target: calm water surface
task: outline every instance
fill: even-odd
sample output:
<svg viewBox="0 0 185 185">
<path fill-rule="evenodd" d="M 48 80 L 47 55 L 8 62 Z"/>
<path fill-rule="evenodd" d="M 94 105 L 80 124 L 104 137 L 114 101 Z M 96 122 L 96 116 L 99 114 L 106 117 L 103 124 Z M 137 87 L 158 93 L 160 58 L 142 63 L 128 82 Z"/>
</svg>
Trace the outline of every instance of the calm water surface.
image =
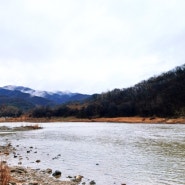
<svg viewBox="0 0 185 185">
<path fill-rule="evenodd" d="M 89 180 L 95 180 L 97 185 L 109 185 L 125 183 L 128 185 L 185 185 L 185 125 L 172 125 L 154 124 L 150 125 L 144 124 L 129 124 L 107 123 L 45 123 L 40 124 L 45 129 L 33 131 L 19 132 L 6 135 L 1 134 L 0 144 L 9 141 L 15 146 L 18 145 L 17 150 L 23 157 L 23 165 L 35 168 L 40 168 L 44 169 L 49 168 L 62 171 L 62 180 L 69 175 L 72 176 L 79 174 L 85 176 L 84 180 L 88 185 Z M 10 164 L 17 164 L 19 159 L 11 157 L 8 159 Z M 26 123 L 14 123 L 17 125 L 26 125 Z M 33 148 L 31 152 L 27 153 L 31 145 Z M 40 159 L 41 163 L 35 163 L 36 159 Z M 3 123 L 2 125 L 11 125 L 13 124 Z"/>
</svg>

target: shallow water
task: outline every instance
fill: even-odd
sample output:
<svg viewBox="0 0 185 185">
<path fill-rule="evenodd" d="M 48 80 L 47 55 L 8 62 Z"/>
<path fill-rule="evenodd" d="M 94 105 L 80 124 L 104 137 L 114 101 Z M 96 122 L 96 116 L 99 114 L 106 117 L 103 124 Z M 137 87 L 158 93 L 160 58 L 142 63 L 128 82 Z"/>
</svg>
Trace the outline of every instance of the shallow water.
<svg viewBox="0 0 185 185">
<path fill-rule="evenodd" d="M 62 180 L 69 175 L 73 176 L 79 174 L 85 176 L 84 181 L 89 183 L 88 179 L 93 180 L 99 185 L 109 185 L 125 183 L 128 185 L 185 185 L 185 125 L 141 124 L 100 123 L 42 123 L 44 124 L 39 124 L 45 128 L 41 130 L 18 132 L 6 135 L 5 134 L 1 135 L 0 143 L 10 142 L 15 146 L 20 145 L 16 147 L 18 153 L 20 153 L 23 157 L 22 163 L 26 166 L 43 169 L 50 168 L 62 171 Z M 14 164 L 18 164 L 18 158 L 9 157 L 9 163 Z M 26 125 L 26 123 L 15 123 L 14 125 Z M 34 162 L 38 159 L 42 161 L 39 163 Z M 2 125 L 12 125 L 11 123 L 1 124 Z M 34 149 L 30 149 L 31 145 Z M 30 150 L 30 154 L 26 152 Z"/>
</svg>

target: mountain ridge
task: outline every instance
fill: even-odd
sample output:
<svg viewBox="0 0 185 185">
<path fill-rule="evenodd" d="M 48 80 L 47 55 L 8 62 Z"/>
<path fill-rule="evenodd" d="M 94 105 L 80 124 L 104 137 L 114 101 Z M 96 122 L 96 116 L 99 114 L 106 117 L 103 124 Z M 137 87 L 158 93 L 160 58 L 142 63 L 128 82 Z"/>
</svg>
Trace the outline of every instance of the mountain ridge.
<svg viewBox="0 0 185 185">
<path fill-rule="evenodd" d="M 176 68 L 157 76 L 152 77 L 137 84 L 131 87 L 127 88 L 120 89 L 116 89 L 100 94 L 94 94 L 82 104 L 71 104 L 59 107 L 54 110 L 48 110 L 37 109 L 32 112 L 32 117 L 69 117 L 71 116 L 79 118 L 86 118 L 90 119 L 99 118 L 131 117 L 139 116 L 140 117 L 149 117 L 152 119 L 156 117 L 185 117 L 185 64 Z"/>
<path fill-rule="evenodd" d="M 49 106 L 53 107 L 54 106 L 63 104 L 72 101 L 82 101 L 85 99 L 90 97 L 90 95 L 77 93 L 65 92 L 59 91 L 53 92 L 43 91 L 39 91 L 32 89 L 28 87 L 11 85 L 6 85 L 8 86 L 0 87 L 0 106 L 12 106 L 16 107 L 22 111 L 25 112 L 38 106 Z"/>
<path fill-rule="evenodd" d="M 135 116 L 146 117 L 185 117 L 185 64 L 184 64 L 160 75 L 152 77 L 137 84 L 129 88 L 117 89 L 112 90 L 105 93 L 90 95 L 86 95 L 75 93 L 71 96 L 63 95 L 55 93 L 53 94 L 45 92 L 46 93 L 41 93 L 44 97 L 33 96 L 30 94 L 25 92 L 30 92 L 30 88 L 24 87 L 15 87 L 9 86 L 4 89 L 0 87 L 0 117 L 2 116 L 2 112 L 15 112 L 12 106 L 19 108 L 22 106 L 30 110 L 29 115 L 31 117 L 39 118 L 60 117 L 64 117 L 89 118 L 131 117 Z M 10 107 L 3 107 L 5 104 Z M 12 89 L 10 91 L 6 88 Z"/>
</svg>

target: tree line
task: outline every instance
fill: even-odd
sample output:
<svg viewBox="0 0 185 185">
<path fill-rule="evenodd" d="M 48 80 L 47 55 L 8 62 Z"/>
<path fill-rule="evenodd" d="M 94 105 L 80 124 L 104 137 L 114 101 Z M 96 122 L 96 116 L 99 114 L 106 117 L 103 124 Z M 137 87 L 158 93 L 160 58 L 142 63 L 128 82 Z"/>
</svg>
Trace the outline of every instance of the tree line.
<svg viewBox="0 0 185 185">
<path fill-rule="evenodd" d="M 92 95 L 89 99 L 82 103 L 76 103 L 65 104 L 58 106 L 43 106 L 37 107 L 37 106 L 26 112 L 23 112 L 18 106 L 2 105 L 0 107 L 0 117 L 18 117 L 25 113 L 32 117 L 67 117 L 74 116 L 78 118 L 85 118 L 108 117 L 135 116 L 149 117 L 153 116 L 164 117 L 174 117 L 185 116 L 185 64 L 181 66 L 174 69 L 170 71 L 143 81 L 135 85 L 135 86 L 123 89 L 116 89 L 109 91 L 105 93 Z"/>
<path fill-rule="evenodd" d="M 132 116 L 139 116 L 148 117 L 152 116 L 165 117 L 174 117 L 185 116 L 185 65 L 176 68 L 173 70 L 162 74 L 141 82 L 132 87 L 124 89 L 115 89 L 111 91 L 105 93 L 99 94 L 95 94 L 87 101 L 83 105 L 79 105 L 80 108 L 72 108 L 68 105 L 64 105 L 57 107 L 53 108 L 47 107 L 42 107 L 36 108 L 31 112 L 30 116 L 35 117 L 64 117 L 73 116 L 81 118 L 109 117 Z"/>
</svg>

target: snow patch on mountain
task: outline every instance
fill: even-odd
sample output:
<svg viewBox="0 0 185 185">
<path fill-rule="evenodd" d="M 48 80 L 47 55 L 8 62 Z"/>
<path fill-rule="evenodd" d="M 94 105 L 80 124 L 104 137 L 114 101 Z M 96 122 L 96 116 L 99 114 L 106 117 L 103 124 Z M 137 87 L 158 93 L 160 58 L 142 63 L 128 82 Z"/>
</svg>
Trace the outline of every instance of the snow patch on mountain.
<svg viewBox="0 0 185 185">
<path fill-rule="evenodd" d="M 15 90 L 17 86 L 9 85 L 8 86 L 4 86 L 3 89 L 11 90 L 11 91 Z"/>
<path fill-rule="evenodd" d="M 12 91 L 13 92 L 9 94 L 18 94 L 20 99 L 22 95 L 23 97 L 24 100 L 24 97 L 30 97 L 27 99 L 32 98 L 36 98 L 36 101 L 38 98 L 42 98 L 39 100 L 45 101 L 43 100 L 48 101 L 54 105 L 59 105 L 67 102 L 78 101 L 83 101 L 89 97 L 90 97 L 90 95 L 77 93 L 72 93 L 69 91 L 53 91 L 55 92 L 41 91 L 35 90 L 27 87 L 19 86 L 10 85 L 0 88 L 2 89 L 10 91 Z M 42 101 L 41 104 L 42 105 L 43 105 Z M 22 93 L 24 94 L 21 95 L 21 93 Z M 38 102 L 37 104 L 39 104 Z"/>
<path fill-rule="evenodd" d="M 57 91 L 53 92 L 43 91 L 36 90 L 26 87 L 21 86 L 7 85 L 8 86 L 4 86 L 3 89 L 5 89 L 13 91 L 21 91 L 19 92 L 30 94 L 31 97 L 35 96 L 40 97 L 44 97 L 48 96 L 57 95 L 61 96 L 66 95 L 70 97 L 76 94 L 77 93 L 72 93 L 69 91 Z"/>
</svg>

